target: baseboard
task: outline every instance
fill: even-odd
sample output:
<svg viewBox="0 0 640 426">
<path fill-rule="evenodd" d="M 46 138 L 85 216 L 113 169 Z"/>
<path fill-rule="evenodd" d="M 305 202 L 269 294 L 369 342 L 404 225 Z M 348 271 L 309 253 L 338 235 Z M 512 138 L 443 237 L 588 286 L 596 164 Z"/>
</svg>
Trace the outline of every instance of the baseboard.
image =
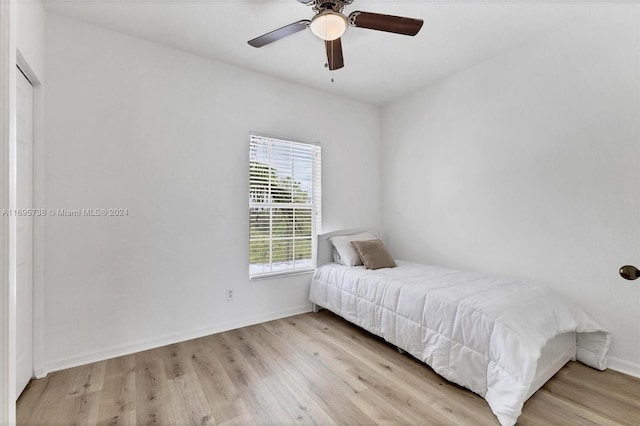
<svg viewBox="0 0 640 426">
<path fill-rule="evenodd" d="M 43 367 L 34 367 L 34 375 L 36 379 L 40 379 L 46 377 L 48 373 L 46 369 Z"/>
<path fill-rule="evenodd" d="M 608 357 L 607 368 L 625 374 L 638 378 L 640 378 L 640 364 L 624 360 L 614 357 Z"/>
<path fill-rule="evenodd" d="M 45 367 L 35 372 L 38 378 L 44 377 L 49 373 L 88 364 L 164 346 L 210 335 L 287 317 L 300 314 L 311 312 L 312 308 L 311 304 L 301 306 L 278 312 L 243 319 L 243 320 L 224 323 L 211 326 L 197 330 L 190 330 L 183 333 L 173 334 L 130 344 L 115 347 L 99 351 L 85 353 L 80 355 L 47 363 Z"/>
</svg>

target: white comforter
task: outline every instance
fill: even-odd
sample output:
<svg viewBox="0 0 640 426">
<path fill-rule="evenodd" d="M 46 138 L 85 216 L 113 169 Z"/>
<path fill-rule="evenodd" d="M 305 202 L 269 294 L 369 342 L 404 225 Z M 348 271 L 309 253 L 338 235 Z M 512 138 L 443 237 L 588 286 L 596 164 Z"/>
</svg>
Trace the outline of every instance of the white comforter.
<svg viewBox="0 0 640 426">
<path fill-rule="evenodd" d="M 377 335 L 424 361 L 442 376 L 483 396 L 502 425 L 514 425 L 519 416 L 536 373 L 537 361 L 545 344 L 558 334 L 577 332 L 577 360 L 602 371 L 606 366 L 606 356 L 610 342 L 609 334 L 578 307 L 546 288 L 529 285 L 519 281 L 404 262 L 399 261 L 397 268 L 372 271 L 359 267 L 347 267 L 333 263 L 317 268 L 312 281 L 310 301 L 335 313 Z"/>
</svg>

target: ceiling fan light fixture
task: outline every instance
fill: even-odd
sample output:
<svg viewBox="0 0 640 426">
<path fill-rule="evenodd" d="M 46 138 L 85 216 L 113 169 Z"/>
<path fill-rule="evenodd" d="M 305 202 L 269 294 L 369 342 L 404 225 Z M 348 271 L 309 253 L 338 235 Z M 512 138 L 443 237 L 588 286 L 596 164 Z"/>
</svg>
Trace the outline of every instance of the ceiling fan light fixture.
<svg viewBox="0 0 640 426">
<path fill-rule="evenodd" d="M 319 38 L 326 41 L 332 41 L 341 37 L 344 33 L 348 25 L 346 17 L 339 13 L 330 10 L 326 10 L 314 17 L 310 24 L 311 31 Z"/>
</svg>

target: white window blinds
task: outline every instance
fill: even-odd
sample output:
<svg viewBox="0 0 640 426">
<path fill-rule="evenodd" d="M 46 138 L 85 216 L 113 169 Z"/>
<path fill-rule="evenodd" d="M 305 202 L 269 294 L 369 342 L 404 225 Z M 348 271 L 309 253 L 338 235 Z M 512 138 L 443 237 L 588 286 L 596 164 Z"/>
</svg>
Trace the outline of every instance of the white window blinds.
<svg viewBox="0 0 640 426">
<path fill-rule="evenodd" d="M 310 270 L 314 268 L 315 256 L 315 239 L 321 225 L 321 150 L 319 145 L 303 143 L 250 134 L 250 146 L 249 207 L 250 211 L 249 232 L 250 278 Z"/>
</svg>

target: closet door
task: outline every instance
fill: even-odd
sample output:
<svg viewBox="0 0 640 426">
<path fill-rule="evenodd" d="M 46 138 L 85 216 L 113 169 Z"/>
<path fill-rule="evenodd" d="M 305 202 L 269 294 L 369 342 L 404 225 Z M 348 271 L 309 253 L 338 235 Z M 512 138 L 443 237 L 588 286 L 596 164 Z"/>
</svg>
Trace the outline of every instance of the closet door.
<svg viewBox="0 0 640 426">
<path fill-rule="evenodd" d="M 33 357 L 32 353 L 33 317 L 32 303 L 33 295 L 32 276 L 33 254 L 33 216 L 17 214 L 16 221 L 17 227 L 16 241 L 17 247 L 16 269 L 17 275 L 16 286 L 16 354 L 17 358 L 16 381 L 16 395 L 19 396 L 33 375 Z M 26 77 L 18 69 L 17 74 L 17 155 L 17 213 L 24 209 L 33 209 L 33 87 Z"/>
</svg>

